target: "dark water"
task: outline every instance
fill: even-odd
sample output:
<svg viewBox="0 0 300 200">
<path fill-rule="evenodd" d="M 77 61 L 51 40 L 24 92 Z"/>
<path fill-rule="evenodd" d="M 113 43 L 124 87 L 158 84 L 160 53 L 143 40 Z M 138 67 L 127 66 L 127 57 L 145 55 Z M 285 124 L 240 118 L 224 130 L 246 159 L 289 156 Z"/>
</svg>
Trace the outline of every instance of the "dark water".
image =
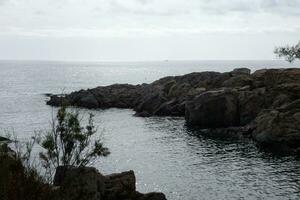
<svg viewBox="0 0 300 200">
<path fill-rule="evenodd" d="M 190 130 L 185 127 L 183 118 L 157 117 L 145 118 L 133 117 L 133 110 L 109 109 L 107 110 L 94 110 L 95 120 L 99 129 L 104 135 L 105 141 L 112 153 L 108 158 L 98 160 L 94 165 L 105 174 L 133 169 L 137 177 L 137 189 L 142 192 L 161 191 L 165 193 L 170 200 L 230 199 L 300 199 L 300 161 L 292 157 L 275 157 L 256 148 L 252 141 L 229 138 L 214 138 L 203 135 L 198 130 Z M 0 61 L 0 129 L 1 133 L 14 130 L 17 135 L 22 138 L 29 138 L 35 130 L 44 130 L 48 128 L 52 113 L 56 110 L 44 104 L 46 98 L 42 93 L 58 93 L 115 83 L 136 83 L 150 82 L 167 75 L 179 75 L 191 72 L 208 70 L 221 71 L 227 71 L 237 67 L 248 67 L 254 70 L 263 67 L 299 67 L 299 62 L 292 65 L 286 62 L 276 61 L 199 61 L 108 63 L 85 63 L 10 61 Z M 81 109 L 82 114 L 90 112 L 89 110 Z"/>
</svg>

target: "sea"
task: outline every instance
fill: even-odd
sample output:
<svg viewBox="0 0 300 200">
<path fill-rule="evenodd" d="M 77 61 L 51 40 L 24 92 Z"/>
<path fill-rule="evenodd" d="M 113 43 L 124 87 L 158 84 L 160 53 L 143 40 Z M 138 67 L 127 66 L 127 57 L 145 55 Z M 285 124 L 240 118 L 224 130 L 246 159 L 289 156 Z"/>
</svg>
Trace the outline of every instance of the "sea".
<svg viewBox="0 0 300 200">
<path fill-rule="evenodd" d="M 300 199 L 300 162 L 298 158 L 286 156 L 282 157 L 259 149 L 251 140 L 243 139 L 214 137 L 202 134 L 199 130 L 192 130 L 186 127 L 184 117 L 151 117 L 147 118 L 135 117 L 132 109 L 103 109 L 94 110 L 78 109 L 83 118 L 91 112 L 95 115 L 95 123 L 97 127 L 99 136 L 101 135 L 106 146 L 110 149 L 111 153 L 108 157 L 96 160 L 93 164 L 101 173 L 107 174 L 130 170 L 134 170 L 137 181 L 137 190 L 141 192 L 159 191 L 165 193 L 168 200 L 255 199 L 270 199 L 274 200 L 295 199 Z M 258 69 L 267 68 L 277 68 L 300 67 L 300 62 L 291 63 L 281 60 L 260 60 L 174 61 L 112 62 L 82 62 L 1 60 L 0 65 L 0 135 L 13 132 L 22 141 L 30 138 L 37 132 L 44 132 L 49 129 L 51 120 L 58 109 L 46 105 L 47 93 L 57 94 L 118 83 L 127 83 L 134 84 L 149 83 L 165 76 L 181 75 L 193 72 L 210 71 L 226 72 L 241 67 L 251 68 L 252 72 Z"/>
</svg>

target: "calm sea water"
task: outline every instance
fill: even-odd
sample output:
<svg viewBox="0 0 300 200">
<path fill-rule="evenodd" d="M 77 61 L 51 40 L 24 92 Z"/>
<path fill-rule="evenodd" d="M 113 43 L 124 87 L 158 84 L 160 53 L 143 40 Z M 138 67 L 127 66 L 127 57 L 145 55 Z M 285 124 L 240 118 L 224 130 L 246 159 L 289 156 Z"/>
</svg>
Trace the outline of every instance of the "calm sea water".
<svg viewBox="0 0 300 200">
<path fill-rule="evenodd" d="M 133 110 L 123 109 L 109 109 L 107 110 L 93 110 L 95 121 L 99 129 L 104 135 L 105 142 L 112 152 L 110 156 L 96 162 L 95 166 L 105 174 L 133 169 L 137 178 L 137 189 L 142 192 L 161 191 L 165 193 L 169 200 L 233 199 L 300 199 L 300 161 L 292 157 L 275 157 L 256 148 L 252 141 L 229 138 L 213 138 L 202 135 L 198 130 L 189 130 L 184 124 L 184 118 L 158 117 L 145 118 L 133 117 Z M 191 72 L 211 70 L 223 72 L 231 70 L 236 67 L 248 67 L 252 70 L 269 67 L 300 67 L 299 63 L 290 64 L 283 61 L 185 61 L 153 62 L 108 62 L 104 63 L 20 61 L 0 61 L 0 131 L 13 130 L 21 138 L 29 138 L 35 130 L 47 130 L 52 115 L 57 110 L 44 104 L 46 99 L 43 93 L 54 93 L 69 92 L 74 90 L 116 83 L 129 83 L 136 84 L 144 82 L 148 83 L 166 75 L 180 75 Z M 81 114 L 88 114 L 89 110 L 81 109 Z"/>
</svg>

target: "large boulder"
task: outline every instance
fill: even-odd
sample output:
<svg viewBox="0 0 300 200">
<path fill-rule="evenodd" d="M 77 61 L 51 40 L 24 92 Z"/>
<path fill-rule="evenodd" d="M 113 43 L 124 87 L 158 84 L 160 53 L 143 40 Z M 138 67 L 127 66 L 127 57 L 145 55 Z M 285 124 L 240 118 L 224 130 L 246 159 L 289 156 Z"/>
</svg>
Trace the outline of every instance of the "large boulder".
<svg viewBox="0 0 300 200">
<path fill-rule="evenodd" d="M 64 167 L 62 166 L 57 168 L 56 173 L 54 179 L 54 186 L 60 186 L 61 195 L 63 199 L 72 200 L 79 200 L 77 199 L 86 200 L 99 200 L 104 199 L 105 189 L 105 177 L 98 172 L 95 168 L 89 167 Z"/>
<path fill-rule="evenodd" d="M 253 133 L 253 137 L 256 141 L 265 146 L 276 147 L 273 149 L 298 150 L 300 147 L 300 99 L 288 104 L 287 104 L 276 109 L 269 109 L 262 112 L 259 115 L 255 120 L 256 128 Z"/>
<path fill-rule="evenodd" d="M 105 177 L 105 195 L 106 199 L 111 200 L 134 199 L 136 195 L 136 188 L 135 183 L 136 185 L 136 179 L 133 171 L 126 171 L 128 172 L 117 173 L 109 175 Z"/>
<path fill-rule="evenodd" d="M 157 91 L 150 89 L 149 88 L 149 92 L 145 92 L 148 93 L 144 95 L 143 98 L 141 98 L 140 102 L 134 109 L 137 113 L 138 116 L 146 117 L 154 115 L 155 111 L 159 109 L 161 105 L 165 103 L 168 100 L 166 96 L 161 91 Z"/>
<path fill-rule="evenodd" d="M 196 125 L 202 128 L 214 128 L 235 126 L 239 125 L 239 118 L 238 97 L 237 92 L 233 90 L 220 90 L 218 91 L 209 91 L 201 94 L 193 99 L 186 102 L 185 115 L 186 122 L 190 125 Z"/>
</svg>

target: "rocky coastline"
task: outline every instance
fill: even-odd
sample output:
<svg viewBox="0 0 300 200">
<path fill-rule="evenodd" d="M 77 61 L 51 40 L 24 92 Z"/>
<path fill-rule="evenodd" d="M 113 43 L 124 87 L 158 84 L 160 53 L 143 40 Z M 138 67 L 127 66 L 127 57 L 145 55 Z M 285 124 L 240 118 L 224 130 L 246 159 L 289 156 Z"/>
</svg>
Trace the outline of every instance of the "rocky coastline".
<svg viewBox="0 0 300 200">
<path fill-rule="evenodd" d="M 215 134 L 227 132 L 251 138 L 261 145 L 277 150 L 279 149 L 290 154 L 300 154 L 300 68 L 274 69 L 264 69 L 258 70 L 252 73 L 250 69 L 244 68 L 237 68 L 230 72 L 221 73 L 219 72 L 196 72 L 180 76 L 170 76 L 162 78 L 149 84 L 134 85 L 126 84 L 118 84 L 90 89 L 77 91 L 64 95 L 50 95 L 50 99 L 47 104 L 53 106 L 59 106 L 63 103 L 68 105 L 95 109 L 99 108 L 102 109 L 114 107 L 119 108 L 129 108 L 135 110 L 137 116 L 145 117 L 154 116 L 185 116 L 187 126 L 196 127 L 201 130 L 208 130 Z"/>
</svg>

